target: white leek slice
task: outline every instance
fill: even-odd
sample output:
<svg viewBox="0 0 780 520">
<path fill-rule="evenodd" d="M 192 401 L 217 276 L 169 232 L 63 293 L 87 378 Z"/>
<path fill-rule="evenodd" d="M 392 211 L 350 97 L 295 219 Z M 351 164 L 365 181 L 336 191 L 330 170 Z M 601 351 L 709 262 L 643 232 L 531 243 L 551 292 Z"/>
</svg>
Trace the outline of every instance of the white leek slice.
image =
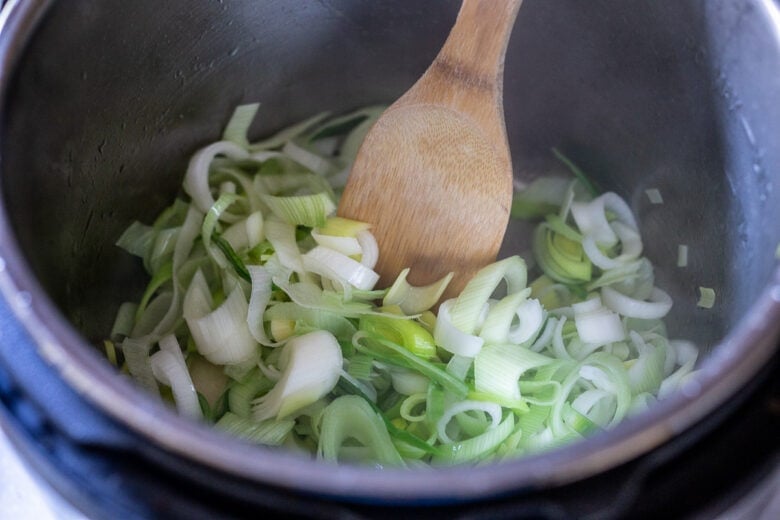
<svg viewBox="0 0 780 520">
<path fill-rule="evenodd" d="M 358 289 L 365 290 L 373 289 L 379 279 L 379 275 L 362 264 L 334 250 L 321 246 L 316 246 L 302 256 L 303 264 L 306 270 L 342 284 L 348 284 Z"/>
<path fill-rule="evenodd" d="M 509 401 L 517 401 L 521 398 L 518 382 L 524 372 L 550 363 L 553 359 L 517 345 L 507 344 L 492 344 L 484 346 L 474 360 L 474 369 L 475 387 L 477 391 Z"/>
<path fill-rule="evenodd" d="M 217 309 L 210 311 L 211 298 L 202 272 L 197 272 L 185 296 L 184 317 L 199 353 L 213 363 L 222 365 L 239 364 L 252 358 L 256 353 L 256 343 L 249 330 L 247 323 L 248 304 L 240 287 L 236 287 Z"/>
<path fill-rule="evenodd" d="M 475 357 L 481 349 L 484 343 L 484 339 L 478 336 L 466 333 L 454 326 L 451 320 L 450 312 L 455 303 L 455 299 L 450 299 L 441 304 L 434 331 L 434 337 L 436 345 L 458 356 L 469 358 Z"/>
<path fill-rule="evenodd" d="M 383 305 L 387 306 L 398 305 L 406 315 L 412 315 L 418 314 L 427 310 L 434 306 L 441 297 L 449 283 L 453 277 L 455 273 L 449 273 L 444 277 L 437 281 L 425 286 L 416 287 L 409 284 L 406 279 L 411 269 L 407 268 L 402 270 L 389 290 L 383 301 Z"/>
<path fill-rule="evenodd" d="M 374 234 L 367 230 L 362 230 L 356 236 L 361 249 L 361 257 L 360 262 L 369 269 L 374 269 L 379 257 L 379 248 Z"/>
<path fill-rule="evenodd" d="M 293 141 L 289 141 L 282 147 L 282 153 L 287 154 L 290 158 L 313 172 L 324 176 L 332 167 L 330 161 L 311 151 L 304 148 Z"/>
<path fill-rule="evenodd" d="M 357 238 L 344 236 L 335 236 L 320 233 L 318 227 L 311 231 L 311 236 L 317 244 L 334 250 L 346 256 L 353 256 L 361 254 L 362 250 Z"/>
<path fill-rule="evenodd" d="M 390 371 L 393 389 L 402 395 L 424 394 L 427 390 L 430 380 L 426 377 L 416 372 L 400 369 L 394 369 Z"/>
<path fill-rule="evenodd" d="M 228 242 L 235 251 L 239 251 L 245 249 L 250 249 L 258 245 L 265 239 L 263 215 L 261 211 L 256 211 L 249 215 L 247 218 L 234 223 L 222 233 L 222 237 Z"/>
<path fill-rule="evenodd" d="M 202 418 L 202 413 L 197 394 L 178 342 L 173 334 L 160 339 L 160 350 L 151 356 L 151 364 L 153 372 L 157 380 L 171 388 L 177 409 L 180 414 L 193 418 Z"/>
<path fill-rule="evenodd" d="M 300 250 L 295 238 L 295 226 L 277 219 L 271 218 L 267 220 L 265 225 L 266 237 L 272 245 L 281 266 L 299 274 L 305 273 L 305 269 L 302 262 Z"/>
<path fill-rule="evenodd" d="M 324 192 L 311 195 L 283 196 L 276 196 L 261 194 L 261 198 L 270 208 L 274 215 L 286 222 L 293 225 L 301 225 L 309 227 L 320 227 L 324 225 L 328 216 L 337 210 L 331 196 Z"/>
<path fill-rule="evenodd" d="M 514 414 L 509 413 L 497 427 L 490 428 L 480 435 L 461 441 L 439 447 L 440 453 L 433 457 L 432 464 L 436 465 L 451 464 L 459 464 L 476 461 L 486 457 L 490 454 L 513 433 L 515 426 Z"/>
<path fill-rule="evenodd" d="M 544 309 L 538 300 L 534 299 L 529 299 L 521 303 L 516 312 L 518 323 L 511 326 L 507 336 L 508 342 L 516 344 L 523 344 L 536 338 L 543 326 L 546 316 Z"/>
<path fill-rule="evenodd" d="M 593 264 L 604 270 L 609 270 L 618 268 L 637 259 L 641 253 L 643 247 L 640 236 L 637 231 L 619 222 L 614 222 L 610 224 L 610 228 L 613 229 L 621 244 L 621 254 L 613 258 L 606 255 L 599 248 L 593 235 L 586 235 L 582 241 L 582 247 L 588 258 Z"/>
<path fill-rule="evenodd" d="M 404 462 L 393 443 L 383 420 L 365 400 L 360 397 L 352 395 L 345 395 L 337 398 L 327 406 L 323 414 L 320 435 L 317 452 L 320 459 L 333 462 L 339 461 L 344 442 L 348 439 L 354 439 L 367 448 L 371 459 L 382 465 L 397 466 L 404 467 Z"/>
<path fill-rule="evenodd" d="M 251 103 L 253 104 L 238 105 L 235 109 L 223 132 L 222 141 L 229 141 L 234 143 L 246 149 L 249 145 L 247 137 L 248 131 L 259 109 L 260 103 Z"/>
<path fill-rule="evenodd" d="M 454 327 L 467 334 L 476 334 L 477 330 L 484 307 L 501 282 L 505 280 L 507 287 L 507 295 L 511 295 L 524 289 L 527 281 L 526 265 L 523 259 L 518 256 L 512 256 L 482 268 L 468 283 L 456 300 L 451 309 L 451 321 Z"/>
<path fill-rule="evenodd" d="M 488 310 L 484 320 L 479 327 L 479 336 L 483 338 L 487 343 L 502 343 L 507 341 L 507 337 L 512 323 L 516 316 L 517 309 L 530 293 L 530 289 L 527 288 L 522 291 L 507 296 L 499 301 L 491 300 L 488 303 Z"/>
<path fill-rule="evenodd" d="M 275 134 L 263 140 L 250 144 L 249 149 L 253 151 L 259 151 L 271 149 L 283 146 L 286 142 L 303 134 L 317 124 L 321 122 L 330 115 L 328 112 L 322 112 L 311 117 L 299 123 L 284 128 Z"/>
<path fill-rule="evenodd" d="M 571 212 L 576 224 L 583 236 L 592 236 L 597 245 L 609 247 L 617 243 L 618 237 L 607 220 L 607 210 L 615 214 L 618 220 L 636 231 L 638 228 L 632 212 L 623 199 L 613 192 L 607 192 L 589 202 L 574 202 L 571 206 Z"/>
<path fill-rule="evenodd" d="M 625 331 L 619 315 L 603 306 L 600 298 L 596 296 L 586 301 L 572 305 L 576 329 L 582 342 L 597 346 L 619 341 L 625 339 Z"/>
<path fill-rule="evenodd" d="M 279 367 L 282 372 L 282 376 L 271 391 L 253 403 L 253 417 L 259 421 L 273 418 L 282 419 L 290 416 L 302 408 L 317 401 L 332 391 L 338 381 L 342 368 L 343 361 L 341 348 L 333 335 L 325 331 L 316 331 L 305 335 L 292 338 L 284 346 L 279 359 Z"/>
<path fill-rule="evenodd" d="M 227 141 L 219 141 L 205 147 L 194 154 L 190 161 L 183 183 L 184 190 L 191 198 L 198 210 L 205 213 L 215 204 L 209 184 L 209 172 L 211 163 L 217 155 L 224 155 L 233 159 L 242 159 L 248 157 L 248 152 L 237 144 Z"/>
<path fill-rule="evenodd" d="M 502 415 L 502 411 L 501 406 L 496 403 L 481 401 L 477 401 L 463 400 L 455 403 L 445 410 L 443 415 L 437 423 L 436 430 L 440 441 L 446 444 L 454 442 L 449 436 L 447 432 L 447 427 L 454 416 L 461 413 L 475 411 L 480 411 L 485 413 L 490 417 L 491 421 L 490 429 L 498 426 L 501 421 Z"/>
<path fill-rule="evenodd" d="M 247 321 L 249 331 L 256 341 L 262 345 L 267 346 L 278 346 L 278 343 L 270 341 L 265 331 L 263 322 L 266 309 L 271 299 L 272 287 L 272 282 L 271 277 L 264 267 L 255 265 L 247 265 L 247 271 L 249 272 L 252 286 L 248 308 Z"/>
<path fill-rule="evenodd" d="M 646 351 L 640 355 L 632 365 L 628 369 L 628 376 L 632 392 L 634 395 L 646 392 L 653 392 L 658 389 L 664 377 L 664 367 L 666 356 L 666 349 L 664 345 L 654 346 L 648 345 Z M 637 332 L 632 332 L 632 337 L 638 336 Z"/>
<path fill-rule="evenodd" d="M 627 317 L 645 319 L 659 319 L 663 317 L 668 313 L 672 306 L 672 301 L 668 294 L 657 288 L 653 288 L 649 301 L 642 301 L 625 295 L 609 287 L 603 287 L 601 291 L 602 298 L 606 306 L 615 312 Z"/>
</svg>

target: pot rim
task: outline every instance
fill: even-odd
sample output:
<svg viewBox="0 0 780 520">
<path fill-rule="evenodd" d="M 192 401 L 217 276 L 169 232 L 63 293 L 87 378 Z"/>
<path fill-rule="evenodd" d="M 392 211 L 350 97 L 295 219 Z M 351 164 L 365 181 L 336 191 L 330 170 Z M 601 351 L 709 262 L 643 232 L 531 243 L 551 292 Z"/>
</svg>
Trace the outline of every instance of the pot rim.
<svg viewBox="0 0 780 520">
<path fill-rule="evenodd" d="M 115 369 L 76 331 L 45 293 L 24 258 L 4 209 L 0 213 L 0 293 L 33 340 L 33 347 L 87 402 L 143 438 L 176 455 L 233 476 L 302 493 L 354 499 L 390 501 L 472 500 L 524 489 L 532 490 L 571 483 L 619 466 L 645 454 L 678 435 L 720 407 L 751 380 L 774 354 L 780 334 L 780 266 L 776 266 L 768 283 L 743 320 L 716 345 L 696 376 L 673 396 L 641 414 L 626 419 L 615 428 L 555 450 L 482 467 L 436 469 L 434 479 L 430 471 L 387 469 L 380 471 L 365 467 L 327 465 L 279 450 L 249 444 L 183 418 L 136 386 L 128 378 L 118 377 Z M 0 107 L 4 106 L 7 87 L 16 63 L 34 29 L 54 0 L 11 0 L 0 16 Z M 780 32 L 780 13 L 770 0 L 758 0 L 776 29 Z"/>
</svg>

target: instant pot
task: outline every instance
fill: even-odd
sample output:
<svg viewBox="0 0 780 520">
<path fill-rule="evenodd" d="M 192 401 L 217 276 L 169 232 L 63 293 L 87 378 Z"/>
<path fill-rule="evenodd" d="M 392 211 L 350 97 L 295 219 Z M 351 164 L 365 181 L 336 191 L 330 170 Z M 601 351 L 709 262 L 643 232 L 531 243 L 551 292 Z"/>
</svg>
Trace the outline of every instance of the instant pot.
<svg viewBox="0 0 780 520">
<path fill-rule="evenodd" d="M 455 18 L 458 1 L 271 0 L 11 0 L 2 9 L 0 37 L 0 419 L 11 440 L 32 468 L 77 507 L 94 518 L 210 518 L 256 516 L 261 512 L 306 517 L 544 518 L 589 517 L 716 516 L 778 473 L 778 336 L 780 329 L 780 8 L 774 0 L 525 0 L 507 50 L 504 87 L 506 120 L 516 177 L 520 182 L 557 168 L 549 149 L 559 147 L 604 187 L 623 195 L 636 211 L 658 282 L 676 301 L 668 323 L 670 336 L 692 339 L 703 349 L 697 376 L 669 399 L 609 430 L 563 448 L 499 464 L 429 470 L 386 470 L 321 464 L 296 455 L 247 444 L 180 417 L 138 388 L 105 360 L 99 349 L 121 301 L 137 299 L 145 284 L 141 266 L 113 244 L 131 220 L 149 221 L 176 196 L 191 152 L 218 137 L 233 108 L 240 103 L 261 101 L 261 113 L 252 134 L 258 136 L 324 110 L 340 113 L 363 105 L 392 102 L 412 84 L 434 58 Z M 528 250 L 528 228 L 512 221 L 503 252 Z M 698 287 L 713 287 L 717 298 L 713 309 L 697 307 Z M 683 268 L 676 265 L 678 245 L 688 245 L 690 262 Z M 665 204 L 649 204 L 646 189 L 659 189 Z"/>
</svg>

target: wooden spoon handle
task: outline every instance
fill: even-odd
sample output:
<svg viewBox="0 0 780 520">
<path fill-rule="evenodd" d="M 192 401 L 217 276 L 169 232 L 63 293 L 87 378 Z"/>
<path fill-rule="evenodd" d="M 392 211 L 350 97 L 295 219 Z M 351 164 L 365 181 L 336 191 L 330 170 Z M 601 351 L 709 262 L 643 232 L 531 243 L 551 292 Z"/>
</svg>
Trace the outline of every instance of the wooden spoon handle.
<svg viewBox="0 0 780 520">
<path fill-rule="evenodd" d="M 478 87 L 500 88 L 499 79 L 503 76 L 504 57 L 510 34 L 520 7 L 522 0 L 464 0 L 453 28 L 435 61 L 434 66 L 445 70 L 457 81 Z"/>
<path fill-rule="evenodd" d="M 504 58 L 509 38 L 522 0 L 464 0 L 454 25 L 444 45 L 428 70 L 412 88 L 394 104 L 392 108 L 408 105 L 431 104 L 447 107 L 468 116 L 496 143 L 502 143 L 506 139 L 503 114 L 502 93 Z"/>
</svg>

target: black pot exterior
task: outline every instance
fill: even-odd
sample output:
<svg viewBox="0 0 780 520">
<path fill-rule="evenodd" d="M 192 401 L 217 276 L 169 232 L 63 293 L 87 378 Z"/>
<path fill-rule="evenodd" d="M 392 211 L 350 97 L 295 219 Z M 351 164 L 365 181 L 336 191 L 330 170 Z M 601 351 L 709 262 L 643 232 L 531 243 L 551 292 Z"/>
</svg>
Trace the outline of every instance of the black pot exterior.
<svg viewBox="0 0 780 520">
<path fill-rule="evenodd" d="M 338 112 L 363 104 L 392 100 L 414 81 L 437 51 L 457 10 L 457 3 L 263 2 L 46 1 L 8 2 L 0 29 L 0 89 L 2 117 L 0 189 L 0 291 L 3 297 L 0 360 L 6 420 L 25 432 L 53 432 L 65 439 L 63 460 L 90 462 L 103 485 L 85 504 L 121 487 L 132 490 L 126 511 L 137 509 L 136 497 L 158 497 L 157 506 L 196 514 L 179 490 L 186 485 L 198 490 L 196 503 L 217 496 L 245 497 L 243 503 L 325 516 L 346 514 L 338 503 L 441 505 L 516 496 L 533 497 L 579 481 L 625 494 L 639 466 L 629 465 L 674 440 L 723 420 L 751 381 L 770 378 L 765 367 L 776 354 L 780 317 L 780 273 L 773 253 L 780 237 L 780 147 L 775 143 L 780 124 L 780 15 L 772 0 L 591 2 L 587 10 L 571 0 L 525 1 L 510 44 L 505 81 L 507 120 L 517 177 L 524 178 L 550 169 L 549 147 L 558 146 L 577 158 L 598 181 L 624 195 L 638 213 L 660 281 L 676 299 L 672 332 L 709 347 L 696 383 L 649 412 L 576 445 L 526 459 L 466 471 L 456 468 L 427 473 L 326 467 L 282 453 L 248 446 L 177 417 L 117 375 L 89 344 L 106 332 L 119 302 L 139 293 L 143 285 L 136 268 L 111 245 L 130 219 L 152 217 L 177 190 L 189 152 L 217 134 L 235 103 L 262 100 L 260 134 L 325 108 Z M 696 308 L 697 286 L 716 286 L 719 304 L 711 312 Z M 527 507 L 551 517 L 567 512 L 555 502 L 527 500 Z M 693 254 L 687 271 L 675 269 L 676 246 L 688 243 Z M 643 191 L 653 186 L 665 193 L 661 209 L 647 204 Z M 507 251 L 521 247 L 525 228 L 512 226 Z M 34 403 L 39 425 L 17 410 L 22 402 Z M 156 487 L 137 484 L 157 471 Z M 311 512 L 301 495 L 325 507 Z"/>
</svg>

